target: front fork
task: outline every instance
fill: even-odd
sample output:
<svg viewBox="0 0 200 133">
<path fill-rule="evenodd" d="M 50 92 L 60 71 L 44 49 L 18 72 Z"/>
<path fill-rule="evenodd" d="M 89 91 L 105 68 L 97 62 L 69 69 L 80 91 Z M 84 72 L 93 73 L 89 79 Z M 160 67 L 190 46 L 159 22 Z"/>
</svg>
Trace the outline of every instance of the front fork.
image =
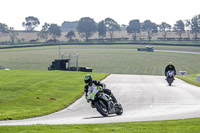
<svg viewBox="0 0 200 133">
<path fill-rule="evenodd" d="M 105 96 L 107 95 L 101 94 L 97 97 L 104 100 L 102 101 L 105 101 L 107 104 L 107 108 L 109 113 L 111 113 L 115 112 L 115 109 L 112 104 L 109 98 L 107 97 Z"/>
</svg>

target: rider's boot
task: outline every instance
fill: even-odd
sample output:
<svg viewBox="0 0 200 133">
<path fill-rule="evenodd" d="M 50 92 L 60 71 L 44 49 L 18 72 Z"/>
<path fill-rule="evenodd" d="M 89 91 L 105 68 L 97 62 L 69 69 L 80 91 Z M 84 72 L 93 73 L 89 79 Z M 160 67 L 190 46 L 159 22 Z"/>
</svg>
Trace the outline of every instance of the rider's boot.
<svg viewBox="0 0 200 133">
<path fill-rule="evenodd" d="M 114 95 L 112 93 L 111 97 L 116 107 L 117 106 L 119 105 Z"/>
</svg>

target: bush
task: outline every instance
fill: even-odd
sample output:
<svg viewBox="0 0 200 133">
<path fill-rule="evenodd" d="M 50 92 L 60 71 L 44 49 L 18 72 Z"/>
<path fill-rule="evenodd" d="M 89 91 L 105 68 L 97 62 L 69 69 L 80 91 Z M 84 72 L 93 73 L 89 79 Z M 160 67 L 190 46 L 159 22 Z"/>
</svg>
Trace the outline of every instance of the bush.
<svg viewBox="0 0 200 133">
<path fill-rule="evenodd" d="M 50 39 L 46 42 L 49 43 L 56 43 L 57 41 L 58 40 Z"/>
<path fill-rule="evenodd" d="M 4 42 L 0 42 L 0 45 L 10 45 L 12 43 L 9 41 L 2 41 Z"/>
<path fill-rule="evenodd" d="M 191 39 L 189 38 L 183 38 L 184 41 L 189 41 Z"/>
<path fill-rule="evenodd" d="M 37 40 L 30 40 L 29 43 L 36 44 L 37 42 Z"/>
</svg>

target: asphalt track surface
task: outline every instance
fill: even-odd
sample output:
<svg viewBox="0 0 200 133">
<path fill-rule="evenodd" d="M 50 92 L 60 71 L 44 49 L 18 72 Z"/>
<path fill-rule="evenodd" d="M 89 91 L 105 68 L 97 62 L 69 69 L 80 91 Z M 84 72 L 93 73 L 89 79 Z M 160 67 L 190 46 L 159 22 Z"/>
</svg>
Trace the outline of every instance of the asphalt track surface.
<svg viewBox="0 0 200 133">
<path fill-rule="evenodd" d="M 112 74 L 102 81 L 107 85 L 107 88 L 111 89 L 114 94 L 123 107 L 124 112 L 120 117 L 114 114 L 107 117 L 102 117 L 96 110 L 96 109 L 91 107 L 89 103 L 86 102 L 84 96 L 77 100 L 77 101 L 67 108 L 58 112 L 48 115 L 40 117 L 33 118 L 22 120 L 14 120 L 0 121 L 0 125 L 23 125 L 44 124 L 48 124 L 52 125 L 57 124 L 86 124 L 101 123 L 124 122 L 147 121 L 163 120 L 167 120 L 182 119 L 189 118 L 200 117 L 200 87 L 195 86 L 187 83 L 177 78 L 170 87 L 166 81 L 164 76 L 131 75 Z"/>
</svg>

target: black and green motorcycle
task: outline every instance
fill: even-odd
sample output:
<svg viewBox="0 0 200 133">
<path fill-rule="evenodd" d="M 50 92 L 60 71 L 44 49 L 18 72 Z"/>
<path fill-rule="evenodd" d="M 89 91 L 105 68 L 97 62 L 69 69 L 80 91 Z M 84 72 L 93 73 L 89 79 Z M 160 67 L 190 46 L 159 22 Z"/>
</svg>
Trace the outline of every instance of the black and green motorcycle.
<svg viewBox="0 0 200 133">
<path fill-rule="evenodd" d="M 103 92 L 102 90 L 96 87 L 97 88 L 94 88 L 90 90 L 89 89 L 86 97 L 86 98 L 88 102 L 91 102 L 91 105 L 92 107 L 97 109 L 97 110 L 101 115 L 105 117 L 109 115 L 110 114 L 114 114 L 121 115 L 123 113 L 123 109 L 121 105 L 122 104 L 115 105 L 111 97 Z"/>
</svg>

